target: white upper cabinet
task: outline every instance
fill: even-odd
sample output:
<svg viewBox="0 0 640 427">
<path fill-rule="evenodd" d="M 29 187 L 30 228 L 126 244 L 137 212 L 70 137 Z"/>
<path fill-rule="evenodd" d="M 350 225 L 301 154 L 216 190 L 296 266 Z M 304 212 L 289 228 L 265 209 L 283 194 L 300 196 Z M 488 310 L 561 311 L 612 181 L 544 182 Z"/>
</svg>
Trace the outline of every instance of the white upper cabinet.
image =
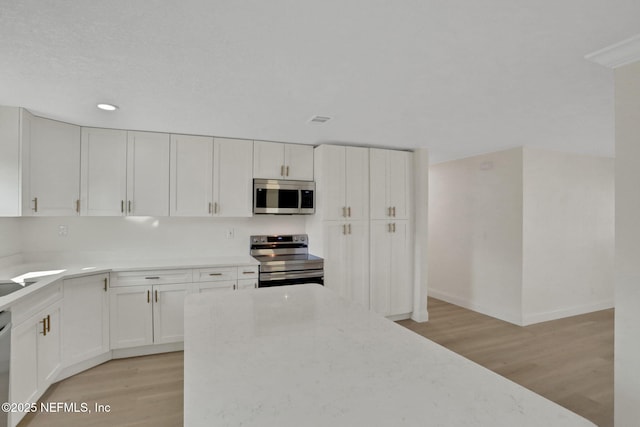
<svg viewBox="0 0 640 427">
<path fill-rule="evenodd" d="M 289 144 L 261 141 L 254 141 L 254 165 L 253 178 L 274 179 L 303 180 L 312 181 L 314 177 L 313 170 L 313 147 L 307 145 Z"/>
<path fill-rule="evenodd" d="M 148 132 L 128 132 L 127 183 L 127 197 L 126 210 L 128 215 L 147 216 L 169 216 L 170 146 L 170 138 L 168 134 Z"/>
<path fill-rule="evenodd" d="M 369 154 L 367 148 L 334 146 L 330 145 L 321 145 L 315 149 L 314 159 L 316 172 L 318 206 L 321 211 L 323 220 L 362 220 L 368 218 L 369 208 Z"/>
<path fill-rule="evenodd" d="M 81 214 L 89 216 L 120 216 L 125 215 L 125 208 L 127 184 L 126 166 L 127 162 L 127 132 L 122 130 L 94 128 L 82 128 L 81 195 Z"/>
<path fill-rule="evenodd" d="M 221 138 L 214 138 L 213 199 L 214 205 L 212 210 L 215 216 L 228 217 L 252 217 L 252 190 L 253 184 L 252 180 L 253 152 L 253 141 Z"/>
<path fill-rule="evenodd" d="M 171 135 L 171 146 L 170 216 L 209 216 L 232 217 L 247 217 L 252 215 L 252 186 L 253 142 L 249 140 L 242 140 L 180 135 Z"/>
<path fill-rule="evenodd" d="M 409 200 L 412 159 L 412 153 L 392 150 L 370 149 L 370 195 L 371 219 L 408 219 L 410 214 Z"/>
<path fill-rule="evenodd" d="M 212 199 L 213 189 L 213 138 L 207 137 L 180 135 L 171 135 L 170 199 L 170 216 L 209 216 L 213 211 Z"/>
<path fill-rule="evenodd" d="M 23 215 L 46 216 L 70 216 L 79 214 L 80 184 L 80 127 L 65 123 L 37 117 L 30 119 L 29 140 L 23 139 Z"/>
</svg>

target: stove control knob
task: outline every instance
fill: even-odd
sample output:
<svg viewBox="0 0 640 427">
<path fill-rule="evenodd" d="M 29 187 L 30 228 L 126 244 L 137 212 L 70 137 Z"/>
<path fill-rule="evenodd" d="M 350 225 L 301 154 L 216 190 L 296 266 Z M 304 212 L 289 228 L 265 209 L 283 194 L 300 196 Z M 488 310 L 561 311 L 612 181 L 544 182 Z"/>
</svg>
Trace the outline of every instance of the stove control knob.
<svg viewBox="0 0 640 427">
<path fill-rule="evenodd" d="M 297 242 L 298 240 L 298 236 L 294 236 L 293 239 L 294 242 Z"/>
<path fill-rule="evenodd" d="M 262 237 L 261 240 L 261 242 L 266 243 L 266 237 Z"/>
<path fill-rule="evenodd" d="M 304 236 L 300 236 L 299 240 L 302 242 L 306 241 L 305 240 L 305 237 Z"/>
</svg>

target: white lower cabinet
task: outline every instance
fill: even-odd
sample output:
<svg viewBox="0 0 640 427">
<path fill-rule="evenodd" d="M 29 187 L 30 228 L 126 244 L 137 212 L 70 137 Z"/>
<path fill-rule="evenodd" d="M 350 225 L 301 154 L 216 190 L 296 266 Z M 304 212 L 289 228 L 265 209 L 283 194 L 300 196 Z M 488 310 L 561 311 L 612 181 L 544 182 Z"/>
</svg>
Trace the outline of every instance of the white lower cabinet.
<svg viewBox="0 0 640 427">
<path fill-rule="evenodd" d="M 369 309 L 369 238 L 368 221 L 336 222 L 327 220 L 324 227 L 325 252 L 324 250 L 325 287 L 335 291 L 340 295 Z"/>
<path fill-rule="evenodd" d="M 258 279 L 256 278 L 254 279 L 238 279 L 237 284 L 237 289 L 239 290 L 252 289 L 257 289 L 258 287 Z"/>
<path fill-rule="evenodd" d="M 211 292 L 222 291 L 235 290 L 237 285 L 237 280 L 219 280 L 221 281 L 206 282 L 202 282 L 195 284 L 198 293 L 207 293 Z"/>
<path fill-rule="evenodd" d="M 109 351 L 109 314 L 108 279 L 109 275 L 106 273 L 64 280 L 63 286 L 63 331 L 62 338 L 63 362 L 67 366 L 84 361 Z"/>
<path fill-rule="evenodd" d="M 18 324 L 12 331 L 11 348 L 10 392 L 9 401 L 17 403 L 35 402 L 54 381 L 61 368 L 61 328 L 60 324 L 61 314 L 61 300 L 53 303 L 41 311 Z M 25 413 L 12 413 L 10 425 L 16 425 Z"/>
<path fill-rule="evenodd" d="M 110 291 L 111 343 L 111 348 L 116 349 L 183 341 L 184 331 L 184 299 L 191 288 L 192 284 L 170 284 L 166 285 L 112 287 Z"/>
<path fill-rule="evenodd" d="M 184 340 L 184 300 L 192 285 L 182 284 L 173 284 L 171 285 L 163 285 L 153 286 L 153 342 L 157 344 L 163 343 L 180 342 Z"/>
<path fill-rule="evenodd" d="M 391 316 L 405 314 L 412 312 L 413 299 L 412 270 L 412 244 L 408 221 L 371 221 L 371 248 L 370 263 L 371 309 L 385 316 Z"/>
<path fill-rule="evenodd" d="M 153 343 L 153 312 L 151 298 L 152 286 L 127 286 L 125 287 L 112 287 L 110 290 L 110 334 L 111 348 L 115 349 L 149 345 Z"/>
</svg>

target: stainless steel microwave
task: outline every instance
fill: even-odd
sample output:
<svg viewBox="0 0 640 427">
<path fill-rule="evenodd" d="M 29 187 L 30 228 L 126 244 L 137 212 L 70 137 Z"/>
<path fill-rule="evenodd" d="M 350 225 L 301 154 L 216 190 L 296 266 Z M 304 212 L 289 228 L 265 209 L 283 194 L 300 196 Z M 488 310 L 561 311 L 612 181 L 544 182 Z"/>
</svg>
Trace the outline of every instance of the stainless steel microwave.
<svg viewBox="0 0 640 427">
<path fill-rule="evenodd" d="M 253 204 L 253 214 L 315 214 L 315 182 L 311 181 L 276 180 L 258 179 L 254 179 Z"/>
</svg>

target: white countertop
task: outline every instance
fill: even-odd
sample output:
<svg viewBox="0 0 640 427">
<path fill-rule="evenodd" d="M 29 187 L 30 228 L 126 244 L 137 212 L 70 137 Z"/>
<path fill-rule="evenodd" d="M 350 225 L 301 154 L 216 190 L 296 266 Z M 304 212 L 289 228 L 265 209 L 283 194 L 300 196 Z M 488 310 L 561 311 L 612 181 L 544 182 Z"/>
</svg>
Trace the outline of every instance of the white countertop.
<svg viewBox="0 0 640 427">
<path fill-rule="evenodd" d="M 255 259 L 248 256 L 210 257 L 190 257 L 186 258 L 174 257 L 152 259 L 129 258 L 123 259 L 112 258 L 107 260 L 75 262 L 63 261 L 33 262 L 13 264 L 0 269 L 0 281 L 8 280 L 28 272 L 41 271 L 64 270 L 60 273 L 41 277 L 33 284 L 11 294 L 0 297 L 0 310 L 4 309 L 21 299 L 61 279 L 115 271 L 148 270 L 180 269 L 231 266 L 254 266 L 259 264 Z"/>
<path fill-rule="evenodd" d="M 350 303 L 319 285 L 298 285 L 243 292 L 224 292 L 187 297 L 185 309 L 184 413 L 185 427 L 228 426 L 408 426 L 593 426 L 591 422 L 548 400 L 374 313 Z"/>
</svg>

